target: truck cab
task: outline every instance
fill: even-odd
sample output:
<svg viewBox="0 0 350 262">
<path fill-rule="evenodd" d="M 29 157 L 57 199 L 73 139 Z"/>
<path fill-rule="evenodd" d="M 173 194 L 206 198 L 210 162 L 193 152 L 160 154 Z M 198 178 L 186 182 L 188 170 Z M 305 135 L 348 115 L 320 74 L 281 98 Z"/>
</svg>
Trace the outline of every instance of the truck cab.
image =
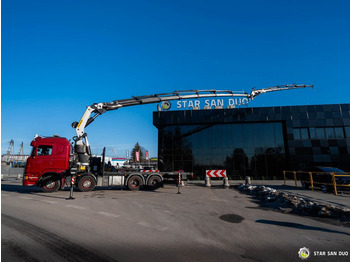
<svg viewBox="0 0 350 262">
<path fill-rule="evenodd" d="M 70 143 L 66 138 L 56 136 L 52 137 L 36 137 L 31 143 L 32 149 L 31 154 L 27 161 L 23 178 L 23 186 L 40 186 L 44 192 L 54 192 L 64 185 L 65 181 L 65 177 L 69 169 L 69 162 L 71 151 L 71 147 Z"/>
</svg>

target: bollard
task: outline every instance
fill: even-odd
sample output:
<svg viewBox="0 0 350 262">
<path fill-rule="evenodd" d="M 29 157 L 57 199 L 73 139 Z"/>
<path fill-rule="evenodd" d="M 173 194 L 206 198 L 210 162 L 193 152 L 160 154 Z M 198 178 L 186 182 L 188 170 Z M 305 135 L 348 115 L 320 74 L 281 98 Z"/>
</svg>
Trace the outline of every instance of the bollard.
<svg viewBox="0 0 350 262">
<path fill-rule="evenodd" d="M 249 176 L 246 176 L 245 179 L 245 184 L 251 184 L 251 180 Z"/>
<path fill-rule="evenodd" d="M 209 176 L 208 178 L 207 176 L 205 179 L 205 186 L 207 187 L 211 187 L 210 180 Z"/>
<path fill-rule="evenodd" d="M 69 198 L 65 199 L 68 200 L 74 200 L 75 198 L 73 196 L 73 192 L 75 181 L 75 177 L 76 176 L 72 175 L 71 182 L 70 194 Z"/>
<path fill-rule="evenodd" d="M 179 171 L 178 178 L 178 193 L 176 194 L 181 194 L 180 189 L 180 185 L 182 184 L 181 181 L 181 171 Z"/>
<path fill-rule="evenodd" d="M 227 188 L 230 186 L 228 181 L 228 177 L 224 177 L 223 182 L 224 187 Z"/>
<path fill-rule="evenodd" d="M 16 180 L 20 180 L 22 177 L 22 175 L 21 174 L 17 174 Z"/>
</svg>

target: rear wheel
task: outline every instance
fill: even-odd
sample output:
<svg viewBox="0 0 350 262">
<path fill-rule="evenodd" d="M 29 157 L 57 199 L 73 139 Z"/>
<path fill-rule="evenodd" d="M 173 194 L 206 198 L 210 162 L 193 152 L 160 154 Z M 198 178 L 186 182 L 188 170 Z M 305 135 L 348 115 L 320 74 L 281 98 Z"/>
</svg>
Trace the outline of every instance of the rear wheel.
<svg viewBox="0 0 350 262">
<path fill-rule="evenodd" d="M 59 178 L 54 176 L 50 176 L 46 178 L 41 182 L 41 188 L 43 192 L 49 193 L 56 192 L 60 187 L 61 183 Z"/>
<path fill-rule="evenodd" d="M 161 185 L 161 178 L 158 176 L 153 176 L 148 180 L 147 185 L 149 189 L 154 190 L 160 187 Z"/>
<path fill-rule="evenodd" d="M 96 184 L 95 178 L 89 175 L 87 175 L 82 177 L 81 177 L 78 182 L 78 189 L 82 192 L 87 192 L 91 191 L 95 188 Z"/>
<path fill-rule="evenodd" d="M 132 176 L 128 181 L 127 185 L 130 190 L 135 191 L 139 190 L 142 185 L 142 179 L 138 176 Z"/>
</svg>

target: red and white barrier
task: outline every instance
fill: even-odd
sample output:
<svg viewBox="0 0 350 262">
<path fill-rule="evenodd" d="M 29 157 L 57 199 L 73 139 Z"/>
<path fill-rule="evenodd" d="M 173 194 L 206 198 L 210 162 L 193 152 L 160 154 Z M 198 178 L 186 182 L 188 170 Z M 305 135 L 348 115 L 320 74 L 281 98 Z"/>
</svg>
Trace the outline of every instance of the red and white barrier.
<svg viewBox="0 0 350 262">
<path fill-rule="evenodd" d="M 146 173 L 157 173 L 160 171 L 158 170 L 141 170 L 141 172 Z"/>
<path fill-rule="evenodd" d="M 206 177 L 213 178 L 227 177 L 226 174 L 226 170 L 206 170 Z"/>
<path fill-rule="evenodd" d="M 226 170 L 206 170 L 205 185 L 207 187 L 211 187 L 210 180 L 211 182 L 211 178 L 223 178 L 223 184 L 224 188 L 229 188 L 228 178 L 226 174 Z"/>
</svg>

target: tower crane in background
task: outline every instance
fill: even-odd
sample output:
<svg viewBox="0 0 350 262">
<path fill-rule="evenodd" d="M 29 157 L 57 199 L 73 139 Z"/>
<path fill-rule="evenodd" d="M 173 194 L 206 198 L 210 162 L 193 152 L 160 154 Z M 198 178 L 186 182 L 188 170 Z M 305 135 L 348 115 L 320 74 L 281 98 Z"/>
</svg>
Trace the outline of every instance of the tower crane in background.
<svg viewBox="0 0 350 262">
<path fill-rule="evenodd" d="M 7 150 L 5 160 L 6 158 L 6 162 L 9 166 L 11 163 L 12 161 L 13 163 L 13 159 L 12 159 L 14 155 L 14 141 L 12 138 L 9 143 L 8 149 Z"/>
</svg>

